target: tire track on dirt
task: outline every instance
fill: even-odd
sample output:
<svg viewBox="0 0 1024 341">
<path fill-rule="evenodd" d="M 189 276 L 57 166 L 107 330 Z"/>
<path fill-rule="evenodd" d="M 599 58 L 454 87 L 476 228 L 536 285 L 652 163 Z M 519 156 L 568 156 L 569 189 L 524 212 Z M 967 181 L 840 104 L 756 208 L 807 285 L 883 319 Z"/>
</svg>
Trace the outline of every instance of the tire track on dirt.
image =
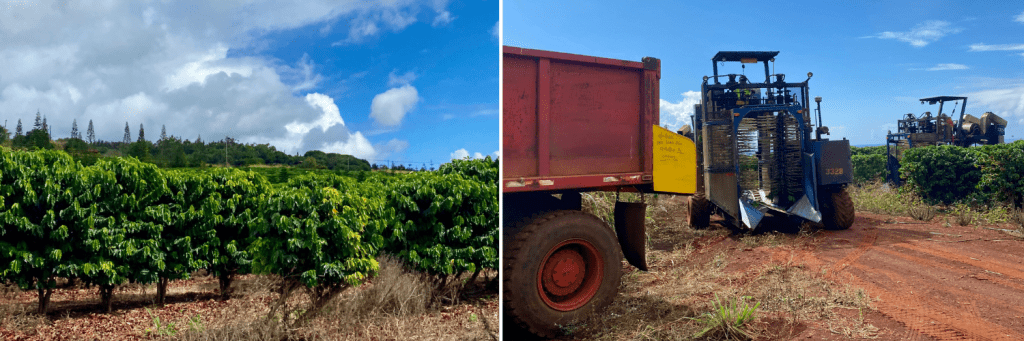
<svg viewBox="0 0 1024 341">
<path fill-rule="evenodd" d="M 971 271 L 962 268 L 958 268 L 951 265 L 932 260 L 909 255 L 885 248 L 878 248 L 877 251 L 896 257 L 925 266 L 933 268 L 940 268 L 953 274 L 962 277 L 970 275 Z M 1000 278 L 991 276 L 984 279 L 1007 288 L 1024 292 L 1024 285 Z M 901 244 L 894 244 L 894 246 L 898 246 Z"/>
<path fill-rule="evenodd" d="M 947 312 L 935 308 L 943 306 L 941 302 L 936 302 L 920 294 L 905 294 L 914 292 L 904 277 L 892 271 L 875 268 L 855 263 L 852 267 L 867 273 L 873 272 L 883 274 L 891 279 L 896 290 L 886 289 L 877 284 L 854 275 L 850 276 L 853 284 L 862 288 L 871 295 L 878 298 L 876 305 L 879 312 L 902 323 L 911 329 L 940 340 L 964 340 L 968 339 L 985 340 L 1021 340 L 1024 335 L 997 324 L 990 322 L 972 314 L 959 311 L 953 312 Z"/>
<path fill-rule="evenodd" d="M 947 251 L 941 250 L 939 246 L 935 245 L 928 247 L 920 244 L 924 243 L 913 242 L 896 244 L 894 246 L 900 247 L 932 255 L 933 256 L 950 260 L 966 264 L 985 270 L 1002 274 L 1009 277 L 1013 277 L 1020 280 L 1024 280 L 1024 272 L 1011 267 L 995 260 L 988 259 L 984 260 Z"/>
<path fill-rule="evenodd" d="M 849 283 L 864 289 L 868 295 L 879 299 L 876 303 L 876 308 L 879 312 L 919 333 L 917 338 L 926 336 L 942 340 L 978 339 L 983 340 L 1011 340 L 1024 339 L 1024 336 L 1015 331 L 981 318 L 976 302 L 969 301 L 977 295 L 961 289 L 946 288 L 953 295 L 968 298 L 957 302 L 961 307 L 950 307 L 949 311 L 942 309 L 946 304 L 934 300 L 925 295 L 907 295 L 915 290 L 903 276 L 897 273 L 858 263 L 868 251 L 879 251 L 878 256 L 898 256 L 913 264 L 936 268 L 965 276 L 967 271 L 935 261 L 901 254 L 888 248 L 875 245 L 878 239 L 877 230 L 868 230 L 857 244 L 857 248 L 831 263 L 829 257 L 817 254 L 821 250 L 778 250 L 770 255 L 773 261 L 781 263 L 801 263 L 809 268 L 826 269 L 823 273 L 824 278 L 837 283 Z M 889 278 L 890 283 L 876 282 L 868 278 L 863 278 L 848 270 L 852 268 L 867 274 L 873 273 L 882 274 Z M 985 296 L 987 303 L 1000 303 L 991 297 Z"/>
<path fill-rule="evenodd" d="M 860 257 L 864 255 L 867 251 L 873 247 L 877 239 L 878 231 L 873 229 L 868 232 L 859 242 L 857 248 L 852 251 L 847 255 L 833 264 L 832 268 L 828 271 L 830 275 L 835 276 L 836 273 L 842 271 L 850 265 L 858 261 Z"/>
</svg>

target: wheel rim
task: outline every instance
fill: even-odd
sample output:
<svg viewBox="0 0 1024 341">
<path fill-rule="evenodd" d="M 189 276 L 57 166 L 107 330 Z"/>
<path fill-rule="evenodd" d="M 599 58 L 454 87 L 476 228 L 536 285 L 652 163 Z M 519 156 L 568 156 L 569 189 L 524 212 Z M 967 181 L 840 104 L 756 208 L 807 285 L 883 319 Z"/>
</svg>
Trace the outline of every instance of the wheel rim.
<svg viewBox="0 0 1024 341">
<path fill-rule="evenodd" d="M 602 281 L 604 262 L 600 252 L 590 243 L 581 239 L 572 239 L 560 243 L 551 249 L 543 259 L 537 278 L 537 287 L 541 298 L 550 308 L 561 311 L 570 311 L 582 307 L 594 297 Z"/>
</svg>

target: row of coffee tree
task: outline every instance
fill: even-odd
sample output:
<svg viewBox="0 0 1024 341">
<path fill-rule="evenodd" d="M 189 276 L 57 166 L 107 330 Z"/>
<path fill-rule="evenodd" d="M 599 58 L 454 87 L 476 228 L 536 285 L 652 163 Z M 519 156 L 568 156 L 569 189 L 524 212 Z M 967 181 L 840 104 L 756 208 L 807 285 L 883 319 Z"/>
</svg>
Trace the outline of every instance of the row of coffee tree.
<svg viewBox="0 0 1024 341">
<path fill-rule="evenodd" d="M 1024 204 L 1024 139 L 1010 143 L 998 145 L 976 146 L 967 148 L 947 145 L 912 148 L 905 151 L 900 163 L 900 176 L 908 186 L 907 190 L 914 192 L 930 203 L 948 204 L 959 201 L 980 204 L 999 204 L 1020 207 Z M 882 147 L 851 147 L 854 178 L 856 182 L 884 181 L 887 177 L 886 162 L 886 148 Z"/>
<path fill-rule="evenodd" d="M 312 174 L 289 180 L 287 186 L 272 187 L 262 175 L 233 169 L 195 170 L 164 170 L 132 158 L 103 159 L 87 167 L 60 151 L 13 151 L 0 148 L 0 280 L 39 292 L 38 311 L 44 314 L 59 277 L 98 287 L 104 307 L 109 311 L 115 287 L 127 283 L 157 283 L 157 303 L 164 303 L 168 281 L 187 278 L 197 269 L 206 269 L 220 278 L 220 293 L 227 299 L 232 278 L 239 273 L 276 274 L 287 282 L 308 287 L 313 304 L 318 306 L 348 287 L 357 285 L 376 274 L 378 254 L 389 253 L 407 261 L 411 266 L 439 278 L 497 268 L 497 160 L 459 160 L 437 172 L 371 176 L 360 181 L 332 174 Z"/>
<path fill-rule="evenodd" d="M 967 148 L 952 146 L 935 146 L 915 148 L 906 151 L 901 162 L 900 174 L 913 191 L 929 202 L 947 204 L 958 201 L 966 201 L 983 204 L 997 203 L 1020 207 L 1024 204 L 1024 140 L 1019 140 L 1009 144 L 980 146 Z"/>
</svg>

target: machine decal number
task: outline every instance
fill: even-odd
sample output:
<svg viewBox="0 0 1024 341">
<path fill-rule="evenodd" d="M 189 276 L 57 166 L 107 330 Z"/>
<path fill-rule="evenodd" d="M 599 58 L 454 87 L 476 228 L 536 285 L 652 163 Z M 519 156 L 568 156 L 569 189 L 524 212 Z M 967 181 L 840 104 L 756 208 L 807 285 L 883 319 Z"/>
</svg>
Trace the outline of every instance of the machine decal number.
<svg viewBox="0 0 1024 341">
<path fill-rule="evenodd" d="M 828 175 L 843 175 L 844 173 L 844 169 L 840 167 L 841 168 L 829 168 L 825 169 L 825 174 Z"/>
</svg>

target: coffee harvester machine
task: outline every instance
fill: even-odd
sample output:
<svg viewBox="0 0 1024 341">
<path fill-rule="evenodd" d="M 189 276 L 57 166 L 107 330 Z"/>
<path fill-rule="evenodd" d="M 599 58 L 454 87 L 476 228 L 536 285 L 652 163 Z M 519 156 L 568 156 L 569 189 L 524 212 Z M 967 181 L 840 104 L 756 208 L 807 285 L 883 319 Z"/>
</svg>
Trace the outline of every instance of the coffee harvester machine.
<svg viewBox="0 0 1024 341">
<path fill-rule="evenodd" d="M 849 141 L 823 139 L 822 135 L 829 135 L 828 128 L 821 125 L 820 96 L 814 99 L 817 104 L 817 129 L 813 129 L 808 87 L 812 72 L 803 82 L 787 82 L 785 74 L 770 74 L 769 61 L 773 63 L 778 52 L 732 52 L 722 51 L 712 58 L 713 76 L 703 78 L 701 103 L 695 106 L 692 134 L 686 126 L 680 132 L 694 139 L 697 147 L 697 188 L 689 203 L 689 220 L 692 227 L 706 227 L 714 210 L 720 212 L 728 225 L 756 230 L 766 215 L 797 218 L 821 224 L 830 229 L 848 229 L 855 219 L 853 205 L 845 186 L 853 181 Z M 719 64 L 738 61 L 745 70 L 747 64 L 763 63 L 765 82 L 753 82 L 742 74 L 719 74 Z"/>
<path fill-rule="evenodd" d="M 938 114 L 933 116 L 929 110 L 918 116 L 908 112 L 904 118 L 899 120 L 896 133 L 888 132 L 886 140 L 887 160 L 886 164 L 887 174 L 886 181 L 898 186 L 902 183 L 899 175 L 900 161 L 905 151 L 910 148 L 939 145 L 953 145 L 963 147 L 968 147 L 974 145 L 991 145 L 1004 143 L 1004 138 L 1007 121 L 991 112 L 984 113 L 980 119 L 969 114 L 965 114 L 967 97 L 949 96 L 939 96 L 919 99 L 922 104 L 939 105 Z M 953 111 L 948 115 L 943 112 L 944 104 L 953 100 Z M 951 117 L 956 114 L 959 105 L 959 119 L 954 122 Z"/>
</svg>

